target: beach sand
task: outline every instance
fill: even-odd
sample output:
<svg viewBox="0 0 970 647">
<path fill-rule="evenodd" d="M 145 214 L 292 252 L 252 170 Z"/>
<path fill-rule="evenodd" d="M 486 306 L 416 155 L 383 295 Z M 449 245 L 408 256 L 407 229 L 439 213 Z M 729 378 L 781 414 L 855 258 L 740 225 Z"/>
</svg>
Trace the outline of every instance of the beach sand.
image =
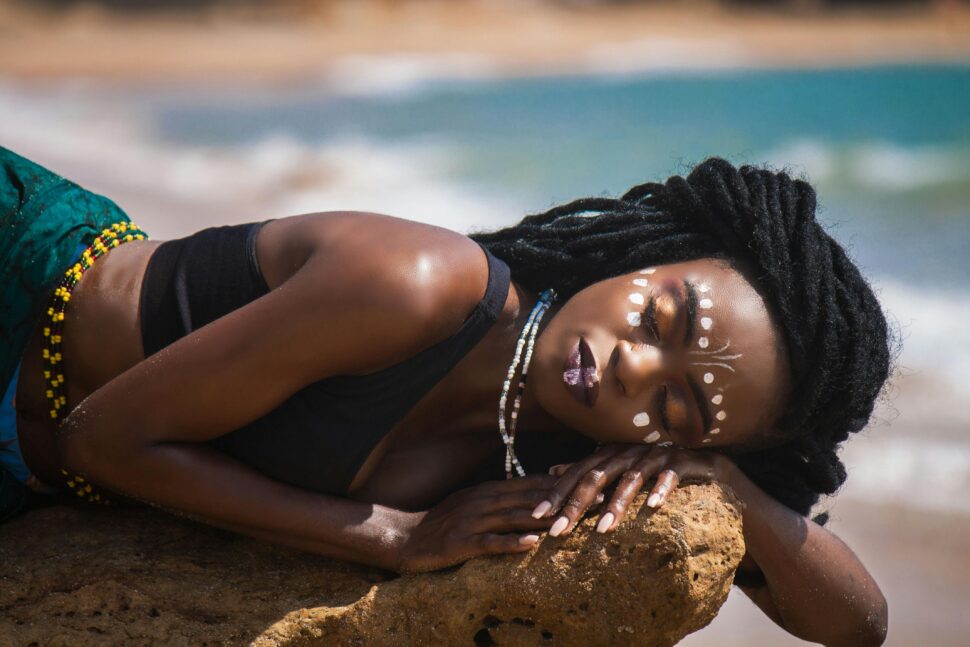
<svg viewBox="0 0 970 647">
<path fill-rule="evenodd" d="M 607 6 L 566 6 L 537 2 L 354 1 L 285 3 L 273 10 L 215 10 L 191 13 L 115 15 L 82 3 L 73 11 L 54 13 L 29 10 L 26 3 L 0 2 L 0 75 L 29 80 L 74 77 L 92 77 L 134 80 L 192 79 L 210 82 L 285 81 L 323 74 L 335 64 L 346 65 L 350 59 L 395 55 L 400 66 L 430 57 L 437 61 L 439 72 L 455 71 L 507 75 L 634 71 L 645 68 L 797 66 L 834 66 L 893 61 L 967 60 L 970 56 L 970 4 L 950 2 L 877 11 L 843 10 L 798 15 L 783 11 L 725 9 L 714 3 L 685 3 L 678 6 L 632 3 Z"/>
</svg>

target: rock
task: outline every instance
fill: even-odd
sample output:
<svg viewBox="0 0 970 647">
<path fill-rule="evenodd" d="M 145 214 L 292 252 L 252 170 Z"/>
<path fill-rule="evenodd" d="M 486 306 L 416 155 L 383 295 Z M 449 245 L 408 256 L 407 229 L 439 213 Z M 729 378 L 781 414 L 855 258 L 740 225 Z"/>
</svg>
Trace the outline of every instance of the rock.
<svg viewBox="0 0 970 647">
<path fill-rule="evenodd" d="M 528 554 L 481 558 L 446 571 L 398 578 L 373 568 L 356 566 L 259 542 L 148 509 L 78 509 L 62 506 L 37 509 L 0 527 L 0 645 L 82 646 L 87 645 L 376 645 L 434 644 L 449 645 L 671 645 L 709 623 L 725 600 L 743 551 L 739 507 L 733 497 L 716 485 L 688 485 L 674 492 L 660 512 L 635 514 L 644 497 L 639 498 L 626 521 L 608 536 L 595 533 L 595 515 L 563 539 L 546 537 Z"/>
</svg>

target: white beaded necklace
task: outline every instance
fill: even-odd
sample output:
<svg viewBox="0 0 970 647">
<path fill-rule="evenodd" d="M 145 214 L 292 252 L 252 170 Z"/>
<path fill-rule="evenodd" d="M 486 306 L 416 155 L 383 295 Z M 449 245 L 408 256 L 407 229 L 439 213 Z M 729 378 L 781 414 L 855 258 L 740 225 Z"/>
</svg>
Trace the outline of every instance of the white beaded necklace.
<svg viewBox="0 0 970 647">
<path fill-rule="evenodd" d="M 505 469 L 508 480 L 513 478 L 513 466 L 518 476 L 525 476 L 525 472 L 514 452 L 514 442 L 519 408 L 526 381 L 535 339 L 542 317 L 555 300 L 557 295 L 554 289 L 547 289 L 541 293 L 527 320 L 517 341 L 514 357 L 509 367 L 500 398 L 498 419 L 499 431 L 506 448 Z M 521 375 L 507 432 L 505 414 L 508 394 L 513 376 L 518 367 L 526 336 L 529 338 Z"/>
</svg>

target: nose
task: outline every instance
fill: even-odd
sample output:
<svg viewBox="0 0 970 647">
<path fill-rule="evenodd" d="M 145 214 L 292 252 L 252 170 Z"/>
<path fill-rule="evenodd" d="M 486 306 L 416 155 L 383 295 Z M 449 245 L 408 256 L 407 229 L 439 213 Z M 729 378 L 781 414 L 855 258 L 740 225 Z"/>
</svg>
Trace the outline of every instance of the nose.
<svg viewBox="0 0 970 647">
<path fill-rule="evenodd" d="M 626 340 L 619 340 L 617 344 L 617 361 L 615 369 L 616 375 L 628 397 L 635 398 L 659 378 L 663 367 L 663 356 L 661 350 L 655 346 L 647 344 L 639 344 L 635 346 Z"/>
</svg>

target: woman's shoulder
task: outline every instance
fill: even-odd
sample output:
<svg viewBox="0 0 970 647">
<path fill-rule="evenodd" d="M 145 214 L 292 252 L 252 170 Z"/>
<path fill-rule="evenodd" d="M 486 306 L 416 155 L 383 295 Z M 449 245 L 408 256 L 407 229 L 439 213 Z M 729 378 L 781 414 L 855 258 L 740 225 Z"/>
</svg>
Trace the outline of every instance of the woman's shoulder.
<svg viewBox="0 0 970 647">
<path fill-rule="evenodd" d="M 477 243 L 461 233 L 441 227 L 378 213 L 354 211 L 335 211 L 302 215 L 271 221 L 262 228 L 256 240 L 256 254 L 269 288 L 278 287 L 304 265 L 312 267 L 314 288 L 307 298 L 330 310 L 336 304 L 364 327 L 378 318 L 389 318 L 408 329 L 397 331 L 412 342 L 400 350 L 405 357 L 452 335 L 484 296 L 488 285 L 489 266 L 485 252 Z"/>
</svg>

